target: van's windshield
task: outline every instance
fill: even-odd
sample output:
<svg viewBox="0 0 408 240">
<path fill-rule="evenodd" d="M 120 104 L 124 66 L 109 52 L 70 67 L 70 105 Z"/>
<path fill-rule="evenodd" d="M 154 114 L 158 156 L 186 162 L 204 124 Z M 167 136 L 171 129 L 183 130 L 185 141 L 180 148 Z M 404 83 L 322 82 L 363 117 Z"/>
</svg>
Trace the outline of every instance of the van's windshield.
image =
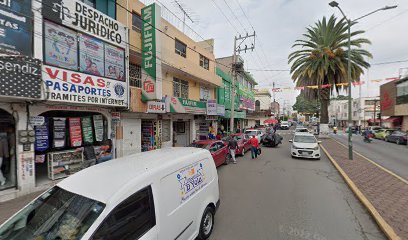
<svg viewBox="0 0 408 240">
<path fill-rule="evenodd" d="M 39 239 L 80 239 L 86 232 L 106 206 L 104 204 L 96 201 L 67 191 L 58 187 L 54 187 L 45 193 L 32 203 L 27 206 L 0 228 L 0 240 Z"/>
</svg>

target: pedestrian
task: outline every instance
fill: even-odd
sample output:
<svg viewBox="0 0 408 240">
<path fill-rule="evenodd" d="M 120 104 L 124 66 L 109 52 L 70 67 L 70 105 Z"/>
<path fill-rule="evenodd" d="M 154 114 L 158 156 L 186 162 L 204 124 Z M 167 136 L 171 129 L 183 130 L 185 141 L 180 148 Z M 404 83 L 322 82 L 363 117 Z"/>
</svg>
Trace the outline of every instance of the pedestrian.
<svg viewBox="0 0 408 240">
<path fill-rule="evenodd" d="M 238 150 L 238 144 L 235 138 L 233 137 L 231 137 L 228 144 L 229 153 L 230 153 L 232 159 L 234 164 L 238 163 L 236 161 L 235 155 L 236 151 L 237 148 Z"/>
<path fill-rule="evenodd" d="M 258 150 L 259 144 L 258 140 L 254 134 L 250 140 L 251 147 L 251 151 L 252 159 L 257 158 L 258 154 Z"/>
</svg>

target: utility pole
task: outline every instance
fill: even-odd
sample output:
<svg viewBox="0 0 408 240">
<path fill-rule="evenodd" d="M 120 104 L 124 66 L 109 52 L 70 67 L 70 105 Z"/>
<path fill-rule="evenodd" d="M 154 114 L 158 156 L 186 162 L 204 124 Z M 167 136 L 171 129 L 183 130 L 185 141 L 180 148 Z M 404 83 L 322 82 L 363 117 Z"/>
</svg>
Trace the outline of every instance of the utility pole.
<svg viewBox="0 0 408 240">
<path fill-rule="evenodd" d="M 272 90 L 273 94 L 273 102 L 275 102 L 275 82 L 273 82 L 273 92 Z"/>
<path fill-rule="evenodd" d="M 234 49 L 232 63 L 231 71 L 233 78 L 232 77 L 231 98 L 231 106 L 230 127 L 230 132 L 233 133 L 234 131 L 234 122 L 235 102 L 235 98 L 236 92 L 235 85 L 238 72 L 237 71 L 237 52 L 238 54 L 243 51 L 246 53 L 247 49 L 253 51 L 255 47 L 255 32 L 251 35 L 248 34 L 248 33 L 244 36 L 239 35 L 238 37 L 234 36 Z M 251 43 L 251 47 L 248 47 L 246 43 L 245 46 L 242 50 L 241 48 L 241 44 L 243 44 L 248 38 L 253 38 L 253 43 Z M 241 42 L 237 44 L 237 41 Z"/>
</svg>

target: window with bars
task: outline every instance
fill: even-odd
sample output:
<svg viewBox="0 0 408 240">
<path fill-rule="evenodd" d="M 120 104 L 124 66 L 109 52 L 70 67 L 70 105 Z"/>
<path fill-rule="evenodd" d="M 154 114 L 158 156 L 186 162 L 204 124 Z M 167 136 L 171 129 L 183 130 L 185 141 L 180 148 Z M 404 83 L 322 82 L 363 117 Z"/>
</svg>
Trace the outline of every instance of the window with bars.
<svg viewBox="0 0 408 240">
<path fill-rule="evenodd" d="M 134 31 L 141 32 L 142 28 L 143 22 L 140 15 L 134 12 L 132 12 L 132 28 Z"/>
<path fill-rule="evenodd" d="M 183 80 L 176 78 L 174 78 L 173 81 L 173 95 L 174 97 L 178 97 L 186 99 L 188 99 L 189 86 L 188 81 Z"/>
<path fill-rule="evenodd" d="M 142 86 L 142 79 L 141 66 L 139 65 L 133 64 L 129 64 L 129 82 L 130 86 L 141 88 Z"/>
<path fill-rule="evenodd" d="M 204 56 L 200 54 L 200 66 L 207 70 L 209 70 L 209 59 Z"/>
<path fill-rule="evenodd" d="M 186 58 L 186 48 L 187 48 L 186 44 L 183 43 L 177 39 L 175 39 L 175 53 L 185 58 Z"/>
</svg>

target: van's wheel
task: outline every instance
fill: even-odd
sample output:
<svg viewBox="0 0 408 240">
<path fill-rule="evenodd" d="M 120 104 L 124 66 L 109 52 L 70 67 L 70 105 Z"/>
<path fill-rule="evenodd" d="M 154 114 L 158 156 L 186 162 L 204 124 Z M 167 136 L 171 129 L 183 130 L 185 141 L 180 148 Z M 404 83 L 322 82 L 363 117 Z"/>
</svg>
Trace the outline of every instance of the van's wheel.
<svg viewBox="0 0 408 240">
<path fill-rule="evenodd" d="M 209 238 L 213 230 L 214 222 L 214 210 L 212 207 L 208 206 L 207 206 L 205 210 L 201 220 L 199 232 L 198 239 L 203 240 L 205 240 Z"/>
</svg>

